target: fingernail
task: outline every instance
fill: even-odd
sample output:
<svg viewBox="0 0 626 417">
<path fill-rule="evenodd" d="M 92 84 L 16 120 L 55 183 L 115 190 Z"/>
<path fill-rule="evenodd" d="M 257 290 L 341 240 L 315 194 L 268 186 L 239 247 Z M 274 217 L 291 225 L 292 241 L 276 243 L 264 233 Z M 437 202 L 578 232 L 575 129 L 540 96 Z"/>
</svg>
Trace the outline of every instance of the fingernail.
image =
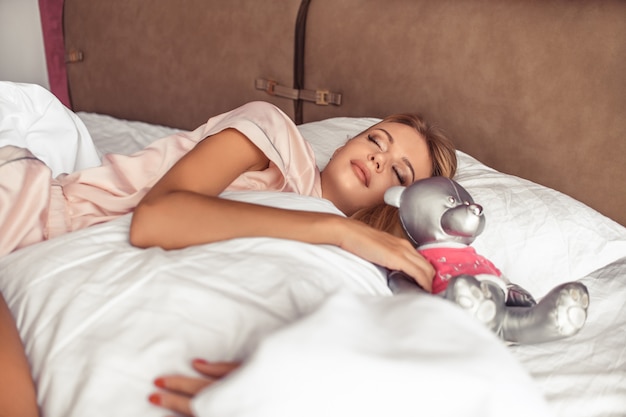
<svg viewBox="0 0 626 417">
<path fill-rule="evenodd" d="M 155 393 L 156 394 L 151 394 L 148 399 L 150 403 L 154 404 L 155 405 L 160 406 L 162 401 L 161 402 L 161 397 L 160 395 Z"/>
<path fill-rule="evenodd" d="M 154 380 L 154 385 L 160 388 L 166 388 L 165 378 L 158 378 Z"/>
</svg>

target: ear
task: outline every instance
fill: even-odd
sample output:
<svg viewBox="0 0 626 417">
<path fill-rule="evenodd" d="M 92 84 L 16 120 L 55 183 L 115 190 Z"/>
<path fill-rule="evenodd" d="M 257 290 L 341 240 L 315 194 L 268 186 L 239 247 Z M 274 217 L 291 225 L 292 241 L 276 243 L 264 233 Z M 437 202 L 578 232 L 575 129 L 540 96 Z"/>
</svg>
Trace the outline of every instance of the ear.
<svg viewBox="0 0 626 417">
<path fill-rule="evenodd" d="M 400 186 L 393 186 L 386 191 L 384 196 L 384 200 L 386 204 L 397 207 L 401 206 L 400 205 L 401 197 L 406 187 Z"/>
</svg>

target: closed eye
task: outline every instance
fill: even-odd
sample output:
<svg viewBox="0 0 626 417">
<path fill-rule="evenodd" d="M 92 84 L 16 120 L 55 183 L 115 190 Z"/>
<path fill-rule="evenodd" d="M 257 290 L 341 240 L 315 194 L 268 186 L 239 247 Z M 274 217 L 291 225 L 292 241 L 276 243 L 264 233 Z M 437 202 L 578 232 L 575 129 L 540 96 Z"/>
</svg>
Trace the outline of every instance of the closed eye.
<svg viewBox="0 0 626 417">
<path fill-rule="evenodd" d="M 410 161 L 405 157 L 401 158 L 410 172 L 412 179 L 411 181 L 415 181 L 415 171 Z M 402 185 L 406 184 L 407 181 L 403 174 L 397 168 L 393 168 L 401 184 Z M 385 133 L 382 136 L 386 137 L 390 144 L 394 144 L 394 139 L 388 131 L 384 129 L 380 128 L 376 130 Z M 368 140 L 374 142 L 382 151 L 383 149 L 380 140 L 371 134 L 368 134 Z"/>
<path fill-rule="evenodd" d="M 393 167 L 393 170 L 397 177 L 401 186 L 406 184 L 406 180 L 404 176 L 396 167 Z"/>
<path fill-rule="evenodd" d="M 382 147 L 378 139 L 372 135 L 370 134 L 368 134 L 367 139 L 371 142 L 372 142 L 377 145 L 378 148 L 382 150 Z"/>
</svg>

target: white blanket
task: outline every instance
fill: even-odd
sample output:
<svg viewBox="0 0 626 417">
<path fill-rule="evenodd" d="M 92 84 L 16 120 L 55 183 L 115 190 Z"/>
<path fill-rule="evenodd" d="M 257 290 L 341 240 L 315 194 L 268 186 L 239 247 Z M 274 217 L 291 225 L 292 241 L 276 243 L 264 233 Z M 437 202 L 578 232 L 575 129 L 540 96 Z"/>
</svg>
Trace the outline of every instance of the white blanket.
<svg viewBox="0 0 626 417">
<path fill-rule="evenodd" d="M 264 336 L 312 311 L 329 295 L 338 291 L 389 296 L 384 272 L 375 266 L 335 247 L 264 238 L 238 239 L 176 251 L 132 248 L 128 242 L 129 215 L 114 221 L 70 234 L 20 250 L 0 259 L 0 288 L 17 321 L 37 385 L 39 400 L 47 416 L 70 417 L 105 415 L 161 415 L 146 400 L 153 379 L 160 374 L 175 372 L 189 373 L 189 359 L 204 356 L 211 360 L 245 359 Z M 230 196 L 262 204 L 272 202 L 283 207 L 327 211 L 337 210 L 325 201 L 286 193 L 253 193 Z"/>
<path fill-rule="evenodd" d="M 245 417 L 390 416 L 398 417 L 422 415 L 478 417 L 500 416 L 543 417 L 553 415 L 537 387 L 519 363 L 495 336 L 453 304 L 436 297 L 425 295 L 407 295 L 392 297 L 373 297 L 342 293 L 331 296 L 322 306 L 311 315 L 266 339 L 244 367 L 222 383 L 204 391 L 193 403 L 197 416 Z"/>
<path fill-rule="evenodd" d="M 509 278 L 531 290 L 537 298 L 554 285 L 567 280 L 580 279 L 588 285 L 591 297 L 588 323 L 576 337 L 542 345 L 504 348 L 501 343 L 444 300 L 423 296 L 417 299 L 391 297 L 385 282 L 385 271 L 335 247 L 264 238 L 239 239 L 173 251 L 135 249 L 128 244 L 129 216 L 25 248 L 0 259 L 0 289 L 17 321 L 37 386 L 39 403 L 46 417 L 163 416 L 146 401 L 155 377 L 167 373 L 193 374 L 188 362 L 195 356 L 213 360 L 251 359 L 241 370 L 218 387 L 205 391 L 195 403 L 198 413 L 224 416 L 337 415 L 410 415 L 422 413 L 441 415 L 548 415 L 540 391 L 556 416 L 581 417 L 625 416 L 626 404 L 626 357 L 623 344 L 626 325 L 626 258 L 626 229 L 585 206 L 553 190 L 490 169 L 461 152 L 458 179 L 486 209 L 488 226 L 476 245 L 480 252 L 494 261 Z M 131 136 L 131 152 L 152 139 L 170 133 L 171 129 L 83 114 L 89 133 L 75 116 L 35 88 L 17 86 L 24 94 L 0 109 L 3 115 L 25 112 L 27 124 L 19 116 L 0 130 L 0 136 L 59 155 L 58 170 L 67 171 L 94 163 L 90 135 L 118 140 L 124 131 Z M 318 155 L 320 167 L 333 147 L 374 120 L 340 118 L 300 126 Z M 326 201 L 287 193 L 231 193 L 225 197 L 288 208 L 338 212 Z M 117 148 L 111 141 L 98 148 L 116 152 Z"/>
</svg>

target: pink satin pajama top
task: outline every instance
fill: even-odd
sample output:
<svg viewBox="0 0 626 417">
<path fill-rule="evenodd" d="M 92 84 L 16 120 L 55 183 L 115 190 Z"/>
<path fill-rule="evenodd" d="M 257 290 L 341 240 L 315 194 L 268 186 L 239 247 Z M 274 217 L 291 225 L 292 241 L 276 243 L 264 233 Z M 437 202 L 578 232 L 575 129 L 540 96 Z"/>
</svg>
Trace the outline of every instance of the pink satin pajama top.
<svg viewBox="0 0 626 417">
<path fill-rule="evenodd" d="M 28 181 L 32 186 L 14 190 L 18 195 L 2 196 L 2 188 L 0 183 L 0 200 L 18 202 L 24 206 L 12 213 L 0 214 L 0 230 L 8 223 L 12 224 L 10 233 L 1 232 L 0 255 L 33 243 L 110 220 L 132 211 L 148 191 L 169 169 L 176 162 L 202 139 L 228 128 L 235 128 L 249 138 L 271 160 L 269 168 L 263 171 L 243 173 L 228 187 L 227 191 L 246 190 L 260 190 L 294 192 L 303 195 L 321 197 L 320 176 L 312 149 L 299 132 L 295 124 L 278 108 L 266 102 L 252 102 L 226 113 L 212 118 L 194 131 L 175 134 L 155 141 L 144 149 L 130 156 L 113 154 L 106 155 L 101 166 L 61 175 L 53 179 L 48 168 L 38 160 L 24 159 L 18 162 L 5 162 L 6 167 L 13 165 L 12 169 L 21 169 L 24 182 Z M 12 178 L 19 174 L 11 173 Z"/>
</svg>

